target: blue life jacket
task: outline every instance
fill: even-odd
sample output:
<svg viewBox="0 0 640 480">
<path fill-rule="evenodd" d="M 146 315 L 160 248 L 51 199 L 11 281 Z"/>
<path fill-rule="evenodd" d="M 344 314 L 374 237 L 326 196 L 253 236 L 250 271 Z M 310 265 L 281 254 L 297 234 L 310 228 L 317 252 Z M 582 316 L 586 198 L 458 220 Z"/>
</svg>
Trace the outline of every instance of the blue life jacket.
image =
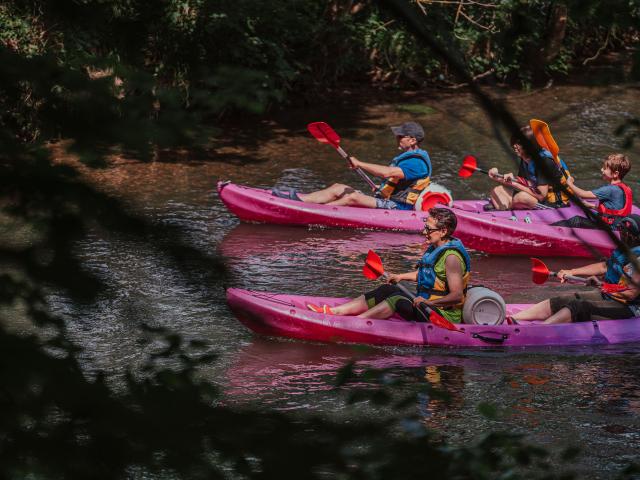
<svg viewBox="0 0 640 480">
<path fill-rule="evenodd" d="M 626 264 L 630 263 L 630 261 L 626 255 L 619 249 L 615 249 L 606 262 L 607 270 L 604 277 L 604 282 L 615 284 L 619 282 L 623 274 L 623 269 Z M 631 251 L 635 256 L 640 256 L 640 246 L 631 247 Z"/>
<path fill-rule="evenodd" d="M 569 204 L 569 197 L 561 190 L 554 189 L 553 185 L 549 185 L 547 195 L 543 202 L 544 204 L 556 208 L 570 205 Z M 559 184 L 567 186 L 566 181 L 570 174 L 567 165 L 562 159 L 558 157 L 559 165 L 555 162 L 553 155 L 547 149 L 540 149 L 538 153 L 540 157 L 551 159 L 556 167 L 563 176 L 559 179 Z M 525 162 L 524 160 L 521 160 L 521 165 L 526 172 L 526 179 L 535 187 L 539 186 L 538 176 L 538 170 L 535 165 L 534 161 Z"/>
<path fill-rule="evenodd" d="M 429 246 L 422 258 L 417 264 L 418 269 L 417 282 L 417 291 L 418 295 L 427 299 L 433 296 L 440 297 L 447 295 L 449 292 L 446 276 L 443 278 L 437 278 L 435 270 L 435 267 L 441 256 L 452 249 L 461 254 L 465 264 L 465 271 L 463 274 L 464 287 L 465 291 L 470 275 L 470 257 L 461 241 L 456 238 L 451 238 L 451 240 L 443 245 L 437 248 L 433 245 Z"/>
<path fill-rule="evenodd" d="M 538 187 L 538 171 L 536 167 L 535 162 L 531 159 L 528 163 L 521 159 L 521 164 L 525 164 L 523 166 L 527 173 L 527 179 L 532 183 L 534 187 Z M 547 149 L 542 149 L 539 151 L 539 155 L 553 160 L 553 155 Z M 562 165 L 566 170 L 566 164 L 564 164 L 564 161 L 560 160 Z"/>
<path fill-rule="evenodd" d="M 394 167 L 398 167 L 401 163 L 410 159 L 419 159 L 423 161 L 427 168 L 427 175 L 421 178 L 412 180 L 402 179 L 396 182 L 394 182 L 389 179 L 385 180 L 381 185 L 376 195 L 382 198 L 390 199 L 396 202 L 407 203 L 411 205 L 415 204 L 421 192 L 429 185 L 432 168 L 429 156 L 425 150 L 419 149 L 405 152 L 404 152 L 393 159 L 389 166 Z"/>
</svg>

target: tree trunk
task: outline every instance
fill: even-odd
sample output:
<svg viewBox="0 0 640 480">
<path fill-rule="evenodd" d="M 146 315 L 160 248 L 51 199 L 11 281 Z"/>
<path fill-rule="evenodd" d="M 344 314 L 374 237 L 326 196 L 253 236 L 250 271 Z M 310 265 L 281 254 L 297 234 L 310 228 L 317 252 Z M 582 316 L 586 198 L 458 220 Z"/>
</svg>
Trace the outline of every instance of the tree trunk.
<svg viewBox="0 0 640 480">
<path fill-rule="evenodd" d="M 560 52 L 565 35 L 568 16 L 568 9 L 565 3 L 555 3 L 552 7 L 551 13 L 546 30 L 546 41 L 543 47 L 543 57 L 545 64 L 551 62 Z"/>
<path fill-rule="evenodd" d="M 562 2 L 555 2 L 551 5 L 551 9 L 545 29 L 545 33 L 538 50 L 532 59 L 533 75 L 533 81 L 536 85 L 545 83 L 549 80 L 549 76 L 546 70 L 546 66 L 555 59 L 560 52 L 565 35 L 568 16 L 568 9 L 566 4 Z"/>
</svg>

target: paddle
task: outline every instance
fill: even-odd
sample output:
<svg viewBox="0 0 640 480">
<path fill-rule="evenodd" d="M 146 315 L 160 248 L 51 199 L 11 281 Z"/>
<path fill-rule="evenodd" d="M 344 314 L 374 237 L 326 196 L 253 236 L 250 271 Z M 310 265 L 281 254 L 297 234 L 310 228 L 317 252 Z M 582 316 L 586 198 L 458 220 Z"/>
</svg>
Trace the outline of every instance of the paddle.
<svg viewBox="0 0 640 480">
<path fill-rule="evenodd" d="M 463 159 L 463 163 L 458 173 L 460 177 L 465 178 L 469 177 L 476 171 L 489 175 L 488 171 L 477 166 L 477 160 L 473 155 L 468 155 Z M 513 179 L 513 180 L 509 178 L 505 181 L 512 183 L 518 183 L 532 190 L 534 189 L 527 184 L 517 179 Z M 496 174 L 494 178 L 504 178 L 504 175 L 500 174 Z"/>
<path fill-rule="evenodd" d="M 465 178 L 469 177 L 476 171 L 489 175 L 488 171 L 477 166 L 477 160 L 473 155 L 468 155 L 463 159 L 463 163 L 458 173 L 460 177 Z M 507 179 L 508 183 L 517 183 L 526 187 L 535 193 L 535 191 L 532 187 L 525 183 L 519 180 L 513 179 L 515 180 Z M 547 209 L 551 207 L 538 203 L 535 208 L 542 209 Z M 500 178 L 504 178 L 504 175 L 498 174 L 494 177 Z"/>
<path fill-rule="evenodd" d="M 477 166 L 477 160 L 473 155 L 468 155 L 463 158 L 463 163 L 458 173 L 460 177 L 465 178 L 469 177 L 476 171 L 489 175 L 488 171 Z M 495 176 L 498 178 L 504 178 L 504 175 L 498 174 Z"/>
<path fill-rule="evenodd" d="M 308 131 L 319 141 L 333 146 L 342 157 L 352 166 L 349 156 L 340 145 L 340 136 L 335 132 L 331 126 L 324 122 L 314 122 L 307 125 Z M 360 167 L 354 169 L 369 186 L 374 192 L 379 188 Z"/>
<path fill-rule="evenodd" d="M 558 272 L 550 271 L 546 265 L 542 260 L 535 258 L 531 258 L 532 266 L 531 268 L 532 272 L 532 279 L 535 284 L 544 284 L 551 275 L 557 277 Z M 605 293 L 615 293 L 627 290 L 627 288 L 619 284 L 601 283 L 598 287 Z M 573 282 L 587 284 L 588 280 L 587 278 L 570 275 L 565 275 L 564 278 Z"/>
<path fill-rule="evenodd" d="M 363 269 L 363 275 L 367 278 L 374 280 L 382 276 L 385 280 L 388 278 L 383 266 L 381 259 L 374 251 L 369 250 Z M 435 310 L 424 304 L 420 304 L 418 310 L 425 319 L 428 322 L 439 327 L 454 331 L 459 331 L 457 326 L 436 312 Z M 403 285 L 399 282 L 394 284 L 406 295 L 413 300 L 417 297 Z"/>
<path fill-rule="evenodd" d="M 537 142 L 542 147 L 549 151 L 552 155 L 557 163 L 559 164 L 559 148 L 555 140 L 551 134 L 548 124 L 543 121 L 535 119 L 531 119 L 529 122 Z"/>
</svg>

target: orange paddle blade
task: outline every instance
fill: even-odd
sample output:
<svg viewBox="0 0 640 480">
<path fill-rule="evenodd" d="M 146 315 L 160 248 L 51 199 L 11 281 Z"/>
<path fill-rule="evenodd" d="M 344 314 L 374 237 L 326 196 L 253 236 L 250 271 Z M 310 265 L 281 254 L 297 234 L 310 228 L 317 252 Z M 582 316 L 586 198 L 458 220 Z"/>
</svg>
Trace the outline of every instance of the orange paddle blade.
<svg viewBox="0 0 640 480">
<path fill-rule="evenodd" d="M 463 163 L 458 173 L 461 178 L 467 178 L 471 176 L 477 168 L 477 161 L 475 157 L 471 155 L 467 155 L 463 160 Z"/>
<path fill-rule="evenodd" d="M 373 280 L 378 278 L 384 274 L 384 270 L 381 259 L 373 250 L 369 250 L 363 269 L 363 275 L 367 278 Z"/>
<path fill-rule="evenodd" d="M 559 148 L 550 131 L 549 126 L 543 121 L 535 119 L 530 119 L 530 125 L 531 127 L 537 142 L 542 147 L 549 151 L 558 163 Z"/>
<path fill-rule="evenodd" d="M 457 326 L 434 311 L 432 310 L 429 315 L 429 319 L 432 324 L 438 327 L 447 329 L 453 331 L 457 331 L 459 330 Z"/>
<path fill-rule="evenodd" d="M 535 258 L 531 258 L 532 265 L 531 270 L 532 268 L 532 281 L 537 284 L 541 284 L 545 283 L 549 276 L 550 272 L 547 267 L 545 263 L 539 259 Z"/>
<path fill-rule="evenodd" d="M 340 145 L 340 136 L 335 132 L 331 126 L 324 122 L 314 122 L 307 125 L 308 131 L 320 142 L 329 144 L 336 148 Z"/>
</svg>

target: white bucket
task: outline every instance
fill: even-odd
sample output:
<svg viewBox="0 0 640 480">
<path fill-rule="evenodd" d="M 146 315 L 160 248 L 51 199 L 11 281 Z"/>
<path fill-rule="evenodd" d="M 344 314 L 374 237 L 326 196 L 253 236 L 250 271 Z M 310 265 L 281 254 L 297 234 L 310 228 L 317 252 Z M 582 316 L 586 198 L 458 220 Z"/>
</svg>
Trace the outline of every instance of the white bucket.
<svg viewBox="0 0 640 480">
<path fill-rule="evenodd" d="M 465 302 L 463 308 L 463 322 L 467 324 L 490 325 L 498 325 L 504 323 L 506 312 L 506 305 L 504 300 L 497 292 L 482 286 L 473 286 L 467 289 Z"/>
</svg>

